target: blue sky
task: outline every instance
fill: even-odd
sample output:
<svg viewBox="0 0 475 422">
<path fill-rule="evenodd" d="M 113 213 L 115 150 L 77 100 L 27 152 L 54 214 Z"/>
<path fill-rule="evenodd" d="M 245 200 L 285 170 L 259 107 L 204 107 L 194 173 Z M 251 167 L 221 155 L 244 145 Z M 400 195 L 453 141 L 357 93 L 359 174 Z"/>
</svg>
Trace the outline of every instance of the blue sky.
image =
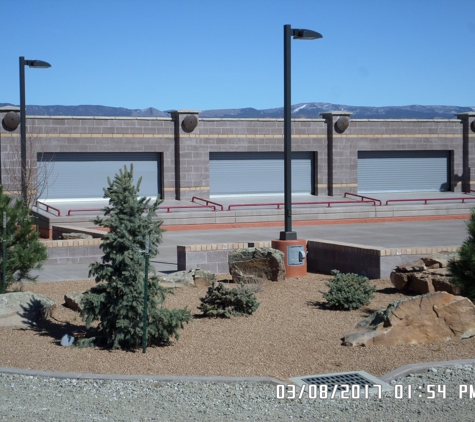
<svg viewBox="0 0 475 422">
<path fill-rule="evenodd" d="M 19 57 L 44 60 L 52 64 L 50 69 L 26 69 L 26 103 L 38 105 L 75 105 L 88 104 L 143 109 L 151 106 L 161 110 L 188 108 L 197 110 L 251 107 L 259 109 L 283 107 L 283 24 L 315 30 L 323 34 L 322 39 L 312 41 L 292 40 L 292 103 L 323 102 L 362 106 L 435 105 L 475 106 L 475 84 L 472 76 L 475 70 L 475 19 L 473 0 L 219 0 L 88 0 L 76 1 L 54 0 L 2 0 L 2 42 L 0 90 L 0 102 L 19 104 Z"/>
</svg>

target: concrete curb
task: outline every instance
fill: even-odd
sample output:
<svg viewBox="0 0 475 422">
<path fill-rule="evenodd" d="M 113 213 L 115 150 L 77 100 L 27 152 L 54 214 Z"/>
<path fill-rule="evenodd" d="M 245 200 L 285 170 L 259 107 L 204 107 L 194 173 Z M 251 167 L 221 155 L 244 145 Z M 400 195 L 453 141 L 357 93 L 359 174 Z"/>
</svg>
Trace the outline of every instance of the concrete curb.
<svg viewBox="0 0 475 422">
<path fill-rule="evenodd" d="M 38 376 L 62 379 L 83 379 L 106 380 L 133 381 L 147 379 L 162 382 L 197 382 L 224 383 L 228 384 L 242 382 L 247 382 L 262 383 L 274 385 L 286 384 L 286 382 L 270 377 L 232 377 L 210 376 L 169 376 L 147 375 L 131 375 L 109 374 L 86 374 L 71 372 L 58 372 L 27 370 L 23 369 L 0 367 L 0 373 L 30 376 Z M 422 373 L 433 367 L 452 367 L 458 365 L 475 365 L 475 359 L 464 359 L 458 360 L 419 363 L 404 365 L 378 378 L 387 383 L 393 380 L 407 376 L 409 374 Z"/>
<path fill-rule="evenodd" d="M 411 364 L 405 365 L 398 368 L 378 378 L 388 383 L 392 380 L 403 377 L 407 376 L 409 374 L 422 373 L 433 367 L 452 367 L 458 365 L 475 365 L 475 359 L 464 359 L 460 360 L 443 361 L 435 362 L 431 362 Z"/>
<path fill-rule="evenodd" d="M 363 224 L 402 222 L 432 221 L 445 220 L 457 220 L 461 219 L 466 220 L 470 218 L 470 214 L 435 215 L 405 216 L 393 217 L 373 217 L 353 218 L 331 219 L 297 220 L 293 221 L 293 226 L 309 226 L 332 225 Z M 282 227 L 282 221 L 263 221 L 261 222 L 246 222 L 224 223 L 192 224 L 162 225 L 162 228 L 170 232 L 181 231 L 204 230 L 217 230 L 238 228 L 269 227 Z"/>
<path fill-rule="evenodd" d="M 247 382 L 264 383 L 276 385 L 285 383 L 275 378 L 267 377 L 232 377 L 210 376 L 169 376 L 147 375 L 131 375 L 109 374 L 86 374 L 71 372 L 58 372 L 42 371 L 28 370 L 13 368 L 0 367 L 0 373 L 30 376 L 38 376 L 62 379 L 84 379 L 107 380 L 134 381 L 144 379 L 148 379 L 163 382 L 201 382 L 222 383 L 231 384 L 229 383 Z"/>
</svg>

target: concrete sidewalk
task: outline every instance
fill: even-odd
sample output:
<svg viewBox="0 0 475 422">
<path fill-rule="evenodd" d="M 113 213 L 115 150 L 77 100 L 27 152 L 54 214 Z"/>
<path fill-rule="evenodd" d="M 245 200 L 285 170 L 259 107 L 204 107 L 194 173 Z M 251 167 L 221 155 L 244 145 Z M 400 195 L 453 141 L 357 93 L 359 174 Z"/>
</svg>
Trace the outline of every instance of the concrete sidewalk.
<svg viewBox="0 0 475 422">
<path fill-rule="evenodd" d="M 295 224 L 293 228 L 298 234 L 299 238 L 310 240 L 320 239 L 389 248 L 403 248 L 449 246 L 460 246 L 467 237 L 466 220 L 444 220 L 348 224 L 310 225 L 300 226 Z M 159 273 L 169 273 L 177 270 L 177 257 L 176 246 L 181 245 L 195 245 L 200 244 L 250 242 L 267 241 L 279 238 L 279 234 L 283 227 L 244 227 L 229 229 L 172 231 L 164 232 L 163 242 L 159 249 L 159 255 L 151 259 L 151 263 Z M 89 264 L 76 264 L 74 265 L 46 265 L 43 270 L 38 272 L 38 281 L 49 281 L 76 280 L 88 278 Z"/>
</svg>

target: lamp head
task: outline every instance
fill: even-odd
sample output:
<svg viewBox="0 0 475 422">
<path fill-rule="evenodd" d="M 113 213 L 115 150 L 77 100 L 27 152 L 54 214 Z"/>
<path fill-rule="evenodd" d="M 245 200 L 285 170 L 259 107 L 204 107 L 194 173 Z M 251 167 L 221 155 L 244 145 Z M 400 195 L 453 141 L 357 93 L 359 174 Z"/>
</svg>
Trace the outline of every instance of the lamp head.
<svg viewBox="0 0 475 422">
<path fill-rule="evenodd" d="M 294 39 L 311 40 L 322 38 L 321 34 L 315 31 L 304 29 L 292 29 L 292 34 Z"/>
<path fill-rule="evenodd" d="M 38 60 L 25 60 L 25 64 L 29 66 L 31 68 L 48 68 L 52 66 L 48 63 L 44 61 Z"/>
</svg>

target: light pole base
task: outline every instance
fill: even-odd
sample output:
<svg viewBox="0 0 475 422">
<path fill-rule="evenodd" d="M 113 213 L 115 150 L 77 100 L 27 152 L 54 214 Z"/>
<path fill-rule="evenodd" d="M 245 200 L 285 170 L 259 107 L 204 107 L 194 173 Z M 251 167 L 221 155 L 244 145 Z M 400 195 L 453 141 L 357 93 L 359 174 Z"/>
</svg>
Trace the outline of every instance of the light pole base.
<svg viewBox="0 0 475 422">
<path fill-rule="evenodd" d="M 307 254 L 306 247 L 307 241 L 303 239 L 285 240 L 279 239 L 281 240 L 272 240 L 271 245 L 272 248 L 279 250 L 284 253 L 284 262 L 286 270 L 285 278 L 303 277 L 307 275 Z M 295 250 L 296 246 L 298 250 L 303 250 L 303 260 L 298 262 L 293 261 L 289 263 L 290 259 L 289 253 L 292 254 L 291 250 Z"/>
<path fill-rule="evenodd" d="M 297 233 L 293 231 L 282 231 L 281 230 L 279 239 L 282 240 L 297 240 Z"/>
</svg>

